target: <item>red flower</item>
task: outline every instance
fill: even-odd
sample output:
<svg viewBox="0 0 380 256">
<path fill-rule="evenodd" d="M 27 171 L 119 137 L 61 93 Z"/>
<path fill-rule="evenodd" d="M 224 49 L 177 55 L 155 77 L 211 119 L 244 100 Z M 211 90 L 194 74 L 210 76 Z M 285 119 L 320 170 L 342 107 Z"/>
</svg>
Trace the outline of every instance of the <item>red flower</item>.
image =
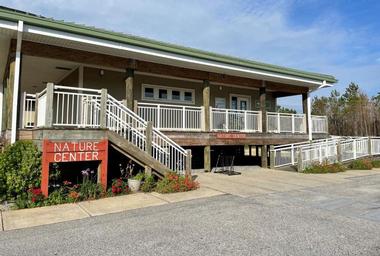
<svg viewBox="0 0 380 256">
<path fill-rule="evenodd" d="M 31 200 L 34 204 L 36 202 L 36 198 L 34 197 L 32 197 Z"/>
<path fill-rule="evenodd" d="M 67 186 L 73 184 L 69 181 L 65 180 L 64 182 L 63 180 L 63 185 Z"/>
</svg>

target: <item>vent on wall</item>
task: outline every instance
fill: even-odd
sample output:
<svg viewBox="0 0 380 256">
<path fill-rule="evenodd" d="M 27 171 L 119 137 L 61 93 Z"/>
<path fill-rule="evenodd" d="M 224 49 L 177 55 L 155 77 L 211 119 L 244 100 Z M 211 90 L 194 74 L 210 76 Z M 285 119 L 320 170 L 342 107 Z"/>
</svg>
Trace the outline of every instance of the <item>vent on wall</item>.
<svg viewBox="0 0 380 256">
<path fill-rule="evenodd" d="M 54 67 L 59 70 L 61 70 L 70 71 L 72 69 L 70 68 L 58 66 Z"/>
</svg>

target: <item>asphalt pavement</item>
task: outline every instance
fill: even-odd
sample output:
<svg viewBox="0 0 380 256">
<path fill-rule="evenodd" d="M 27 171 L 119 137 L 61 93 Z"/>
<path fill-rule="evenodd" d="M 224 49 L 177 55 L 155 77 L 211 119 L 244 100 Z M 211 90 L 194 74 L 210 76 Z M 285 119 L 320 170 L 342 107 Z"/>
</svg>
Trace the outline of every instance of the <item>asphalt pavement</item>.
<svg viewBox="0 0 380 256">
<path fill-rule="evenodd" d="M 144 208 L 37 227 L 0 232 L 0 255 L 174 255 L 344 255 L 380 255 L 380 174 L 348 178 L 350 182 L 314 187 L 303 188 L 296 190 L 271 193 L 245 197 L 229 194 Z"/>
</svg>

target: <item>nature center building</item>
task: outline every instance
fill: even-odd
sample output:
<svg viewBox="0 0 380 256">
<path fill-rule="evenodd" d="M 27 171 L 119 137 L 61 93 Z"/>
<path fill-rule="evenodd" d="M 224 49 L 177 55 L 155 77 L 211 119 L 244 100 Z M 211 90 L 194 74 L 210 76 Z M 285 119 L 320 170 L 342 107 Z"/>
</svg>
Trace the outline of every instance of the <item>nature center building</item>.
<svg viewBox="0 0 380 256">
<path fill-rule="evenodd" d="M 168 170 L 183 171 L 193 168 L 202 168 L 209 170 L 216 165 L 219 154 L 234 155 L 236 165 L 258 164 L 267 167 L 269 157 L 268 150 L 269 146 L 327 137 L 327 118 L 322 116 L 312 116 L 310 93 L 324 87 L 329 87 L 338 81 L 333 76 L 298 70 L 204 51 L 57 20 L 3 7 L 0 7 L 0 101 L 1 129 L 3 138 L 10 143 L 24 139 L 31 139 L 41 146 L 47 155 L 65 147 L 62 143 L 89 143 L 86 152 L 92 152 L 96 141 L 101 159 L 108 159 L 110 148 L 127 156 L 146 168 L 158 173 Z M 303 114 L 277 113 L 277 98 L 302 94 Z M 82 152 L 71 144 L 66 146 L 67 152 Z M 54 141 L 62 144 L 50 146 Z"/>
</svg>

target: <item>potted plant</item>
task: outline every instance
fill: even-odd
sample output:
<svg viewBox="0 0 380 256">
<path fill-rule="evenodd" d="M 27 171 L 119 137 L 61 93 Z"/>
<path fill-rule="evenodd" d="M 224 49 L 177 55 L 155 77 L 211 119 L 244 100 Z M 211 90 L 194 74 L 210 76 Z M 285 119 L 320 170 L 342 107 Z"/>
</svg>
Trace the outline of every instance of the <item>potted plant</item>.
<svg viewBox="0 0 380 256">
<path fill-rule="evenodd" d="M 141 182 L 144 177 L 144 174 L 141 172 L 140 172 L 134 176 L 130 178 L 128 178 L 128 186 L 132 193 L 133 192 L 137 192 L 140 188 Z"/>
</svg>

